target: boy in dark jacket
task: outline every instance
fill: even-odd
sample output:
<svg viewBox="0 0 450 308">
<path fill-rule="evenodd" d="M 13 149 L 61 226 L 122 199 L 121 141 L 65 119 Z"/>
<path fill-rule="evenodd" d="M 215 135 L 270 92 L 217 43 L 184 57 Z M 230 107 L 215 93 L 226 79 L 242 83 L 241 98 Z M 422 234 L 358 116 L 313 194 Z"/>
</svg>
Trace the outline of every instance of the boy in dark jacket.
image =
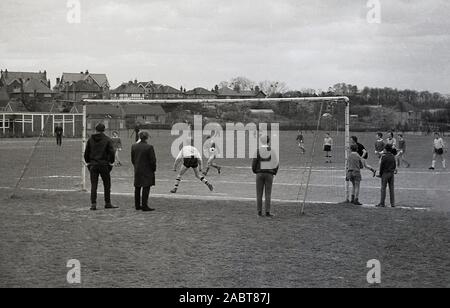
<svg viewBox="0 0 450 308">
<path fill-rule="evenodd" d="M 264 136 L 260 140 L 261 144 L 255 158 L 253 159 L 252 168 L 254 174 L 256 174 L 257 202 L 258 215 L 263 217 L 263 196 L 265 192 L 265 201 L 266 217 L 274 217 L 271 213 L 271 200 L 274 177 L 277 175 L 279 167 L 279 161 L 277 155 L 270 145 L 270 139 L 268 136 Z"/>
<path fill-rule="evenodd" d="M 97 209 L 97 198 L 98 178 L 101 176 L 104 186 L 105 209 L 113 209 L 118 208 L 111 205 L 111 173 L 115 159 L 115 153 L 112 140 L 104 134 L 105 128 L 104 124 L 101 123 L 96 126 L 96 133 L 88 140 L 84 155 L 84 158 L 90 172 L 91 186 L 91 210 L 94 211 Z"/>
<path fill-rule="evenodd" d="M 62 146 L 62 140 L 64 131 L 62 126 L 63 125 L 59 124 L 55 127 L 55 133 L 57 144 L 57 146 Z"/>
<path fill-rule="evenodd" d="M 381 192 L 381 199 L 380 204 L 376 207 L 386 207 L 385 202 L 386 197 L 387 193 L 387 187 L 389 184 L 390 197 L 391 207 L 395 207 L 395 185 L 394 187 L 395 179 L 395 175 L 397 172 L 396 156 L 393 153 L 394 149 L 391 144 L 386 144 L 384 154 L 381 159 L 380 170 L 380 176 L 382 181 Z"/>
<path fill-rule="evenodd" d="M 141 210 L 145 212 L 150 212 L 155 210 L 149 207 L 148 203 L 151 187 L 155 185 L 156 157 L 154 147 L 148 144 L 149 135 L 147 131 L 143 131 L 138 134 L 141 142 L 132 146 L 131 157 L 132 164 L 134 165 L 135 175 L 134 181 L 135 191 L 135 206 L 136 210 Z"/>
</svg>

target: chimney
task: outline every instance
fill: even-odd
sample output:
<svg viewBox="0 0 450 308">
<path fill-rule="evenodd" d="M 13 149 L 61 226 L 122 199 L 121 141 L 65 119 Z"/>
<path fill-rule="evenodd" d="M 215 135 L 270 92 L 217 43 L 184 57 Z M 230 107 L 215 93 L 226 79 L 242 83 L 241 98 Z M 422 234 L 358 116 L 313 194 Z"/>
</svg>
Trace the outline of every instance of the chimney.
<svg viewBox="0 0 450 308">
<path fill-rule="evenodd" d="M 89 71 L 87 70 L 86 69 L 85 75 L 89 75 Z"/>
<path fill-rule="evenodd" d="M 56 81 L 57 85 L 59 85 L 61 81 L 62 80 L 58 77 L 57 79 L 56 77 Z"/>
<path fill-rule="evenodd" d="M 260 87 L 258 86 L 256 86 L 255 89 L 256 94 L 260 93 L 261 91 L 260 92 Z"/>
</svg>

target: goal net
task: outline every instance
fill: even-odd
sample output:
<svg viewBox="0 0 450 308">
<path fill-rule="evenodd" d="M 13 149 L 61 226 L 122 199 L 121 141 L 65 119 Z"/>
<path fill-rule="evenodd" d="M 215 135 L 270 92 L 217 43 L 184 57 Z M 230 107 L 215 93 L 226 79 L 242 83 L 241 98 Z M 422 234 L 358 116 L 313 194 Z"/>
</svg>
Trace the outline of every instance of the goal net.
<svg viewBox="0 0 450 308">
<path fill-rule="evenodd" d="M 97 100 L 87 101 L 72 114 L 0 113 L 1 154 L 2 163 L 1 167 L 2 177 L 0 187 L 12 190 L 14 195 L 20 195 L 20 191 L 57 192 L 86 190 L 89 186 L 89 176 L 83 161 L 83 153 L 87 140 L 94 132 L 96 124 L 102 122 L 107 128 L 105 133 L 111 137 L 116 133 L 121 142 L 121 150 L 118 154 L 122 164 L 113 169 L 113 193 L 126 194 L 132 191 L 133 175 L 129 154 L 135 141 L 135 128 L 149 130 L 158 156 L 158 184 L 154 191 L 156 195 L 170 196 L 168 188 L 173 184 L 175 178 L 172 169 L 175 154 L 183 144 L 187 136 L 194 139 L 195 145 L 203 154 L 206 170 L 210 155 L 207 145 L 212 136 L 218 150 L 217 159 L 213 162 L 208 176 L 215 187 L 216 193 L 212 195 L 200 188 L 193 178 L 187 176 L 179 197 L 250 201 L 254 199 L 255 191 L 251 163 L 262 136 L 267 135 L 279 155 L 280 169 L 274 184 L 273 197 L 276 201 L 298 204 L 302 211 L 306 203 L 338 203 L 348 199 L 348 184 L 345 180 L 349 143 L 350 130 L 349 101 L 342 97 L 326 98 L 252 99 L 228 100 L 178 100 L 127 101 Z M 57 136 L 58 126 L 62 131 L 62 144 L 58 144 Z M 214 165 L 222 166 L 223 173 L 217 174 Z"/>
<path fill-rule="evenodd" d="M 0 114 L 0 171 L 1 175 L 0 188 L 11 191 L 10 195 L 17 197 L 21 195 L 21 191 L 51 192 L 80 190 L 82 186 L 81 167 L 81 160 L 80 155 L 82 148 L 83 120 L 83 114 L 77 113 L 38 113 L 26 112 L 20 113 L 9 112 Z M 57 142 L 57 131 L 61 132 L 61 144 Z"/>
<path fill-rule="evenodd" d="M 255 154 L 261 136 L 268 135 L 279 154 L 280 168 L 273 192 L 274 200 L 296 204 L 303 210 L 306 203 L 340 203 L 348 198 L 348 184 L 345 180 L 349 145 L 350 127 L 349 100 L 344 97 L 316 97 L 312 98 L 266 99 L 245 99 L 161 100 L 140 101 L 132 100 L 87 100 L 86 105 L 94 104 L 106 108 L 113 106 L 123 109 L 127 122 L 127 129 L 118 131 L 123 145 L 122 163 L 129 167 L 115 168 L 116 178 L 114 191 L 121 193 L 129 193 L 132 188 L 132 170 L 129 165 L 129 153 L 131 146 L 135 141 L 134 128 L 149 130 L 152 137 L 150 142 L 155 146 L 158 158 L 158 180 L 160 184 L 153 190 L 156 195 L 170 196 L 169 191 L 175 179 L 172 169 L 174 157 L 188 137 L 193 139 L 195 147 L 202 152 L 206 169 L 210 156 L 208 144 L 213 139 L 218 151 L 207 176 L 214 185 L 216 193 L 212 195 L 201 189 L 192 177 L 187 176 L 178 197 L 250 201 L 255 199 L 255 185 L 251 168 L 251 160 Z M 157 107 L 164 110 L 164 115 L 154 113 Z M 222 167 L 220 176 L 214 166 Z M 127 109 L 135 110 L 132 115 L 128 115 Z"/>
</svg>

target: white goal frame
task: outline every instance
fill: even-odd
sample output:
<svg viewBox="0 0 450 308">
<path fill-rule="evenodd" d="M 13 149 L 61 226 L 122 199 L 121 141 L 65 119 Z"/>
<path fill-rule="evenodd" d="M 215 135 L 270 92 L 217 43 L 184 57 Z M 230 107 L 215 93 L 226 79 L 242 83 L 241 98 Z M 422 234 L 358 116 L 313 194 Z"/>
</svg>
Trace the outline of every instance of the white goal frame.
<svg viewBox="0 0 450 308">
<path fill-rule="evenodd" d="M 89 99 L 83 100 L 83 129 L 82 152 L 82 157 L 84 157 L 84 152 L 86 143 L 87 131 L 87 104 L 124 104 L 128 103 L 137 104 L 222 104 L 245 103 L 288 103 L 311 102 L 335 102 L 345 104 L 345 171 L 347 174 L 348 168 L 348 160 L 350 152 L 350 99 L 345 96 L 337 96 L 335 97 L 313 97 L 291 98 L 272 98 L 250 99 L 191 99 L 157 100 L 134 100 L 130 99 L 118 100 L 109 100 Z M 86 191 L 86 168 L 84 164 L 82 166 L 82 189 Z M 349 200 L 350 194 L 350 189 L 349 182 L 346 181 L 345 186 L 345 193 L 347 200 Z"/>
</svg>

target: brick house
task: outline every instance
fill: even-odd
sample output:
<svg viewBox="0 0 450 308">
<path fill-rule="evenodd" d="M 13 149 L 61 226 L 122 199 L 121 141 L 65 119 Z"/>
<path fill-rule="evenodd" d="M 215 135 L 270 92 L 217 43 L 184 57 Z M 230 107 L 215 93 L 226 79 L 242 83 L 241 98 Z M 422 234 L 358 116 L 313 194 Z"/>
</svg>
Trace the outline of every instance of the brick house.
<svg viewBox="0 0 450 308">
<path fill-rule="evenodd" d="M 107 130 L 120 130 L 126 128 L 125 123 L 125 119 L 123 109 L 119 106 L 104 104 L 98 105 L 92 104 L 86 105 L 87 119 L 87 129 L 91 131 L 95 129 L 96 125 L 99 123 L 103 123 Z M 83 113 L 83 109 L 82 105 L 75 104 L 69 113 L 78 114 Z"/>
<path fill-rule="evenodd" d="M 206 89 L 199 87 L 194 89 L 193 89 L 184 93 L 186 98 L 189 99 L 217 99 L 217 94 Z"/>
<path fill-rule="evenodd" d="M 259 87 L 257 87 L 253 90 L 242 90 L 236 89 L 234 90 L 227 87 L 224 87 L 220 88 L 216 85 L 215 91 L 217 98 L 222 99 L 252 99 L 265 98 L 268 96 L 262 91 L 261 91 Z"/>
<path fill-rule="evenodd" d="M 94 74 L 87 71 L 86 72 L 74 73 L 63 73 L 61 78 L 57 78 L 56 83 L 55 90 L 59 92 L 61 98 L 65 100 L 74 101 L 80 101 L 87 98 L 97 98 L 104 99 L 109 97 L 110 85 L 106 74 Z"/>
<path fill-rule="evenodd" d="M 101 99 L 104 93 L 101 87 L 94 83 L 91 83 L 85 80 L 81 81 L 65 84 L 65 86 L 60 89 L 60 98 L 67 101 L 80 102 L 85 99 Z"/>
<path fill-rule="evenodd" d="M 181 99 L 185 98 L 185 96 L 183 92 L 168 85 L 156 84 L 152 81 L 148 82 L 138 82 L 138 85 L 144 89 L 145 91 L 145 98 L 148 99 Z"/>
<path fill-rule="evenodd" d="M 122 85 L 115 89 L 110 92 L 111 97 L 112 99 L 123 100 L 144 100 L 146 96 L 146 92 L 145 88 L 140 85 L 137 81 L 131 82 L 133 81 L 131 81 L 127 83 L 123 83 Z"/>
<path fill-rule="evenodd" d="M 134 126 L 137 122 L 143 125 L 154 124 L 166 124 L 168 116 L 160 104 L 129 104 L 122 107 L 125 115 L 128 126 Z"/>
<path fill-rule="evenodd" d="M 5 88 L 10 99 L 18 99 L 22 100 L 33 99 L 40 101 L 51 101 L 54 97 L 54 93 L 51 88 L 51 84 L 47 77 L 47 72 L 10 72 L 7 70 L 1 70 L 0 83 L 0 87 Z"/>
</svg>

